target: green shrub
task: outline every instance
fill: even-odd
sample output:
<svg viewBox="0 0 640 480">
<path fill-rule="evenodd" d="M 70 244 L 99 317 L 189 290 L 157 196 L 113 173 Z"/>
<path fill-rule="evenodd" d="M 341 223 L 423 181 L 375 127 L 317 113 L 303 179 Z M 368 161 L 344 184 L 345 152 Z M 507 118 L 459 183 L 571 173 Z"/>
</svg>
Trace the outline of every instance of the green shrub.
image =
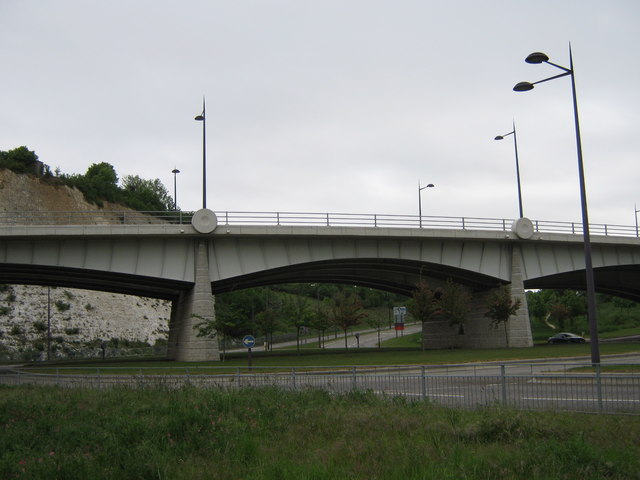
<svg viewBox="0 0 640 480">
<path fill-rule="evenodd" d="M 38 333 L 42 333 L 48 330 L 48 324 L 42 321 L 37 321 L 33 323 L 33 327 L 36 332 Z"/>
<path fill-rule="evenodd" d="M 18 325 L 13 324 L 10 330 L 10 335 L 15 336 L 22 335 L 24 332 L 24 330 Z"/>
<path fill-rule="evenodd" d="M 60 312 L 69 310 L 71 306 L 70 304 L 65 302 L 62 300 L 56 300 L 54 303 L 55 306 L 58 311 Z"/>
</svg>

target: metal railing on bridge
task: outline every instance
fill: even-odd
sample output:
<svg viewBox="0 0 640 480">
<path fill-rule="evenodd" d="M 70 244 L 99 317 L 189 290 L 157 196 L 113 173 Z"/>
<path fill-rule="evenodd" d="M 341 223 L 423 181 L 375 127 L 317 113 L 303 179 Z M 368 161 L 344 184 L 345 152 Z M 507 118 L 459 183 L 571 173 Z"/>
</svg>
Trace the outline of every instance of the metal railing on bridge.
<svg viewBox="0 0 640 480">
<path fill-rule="evenodd" d="M 469 217 L 429 216 L 405 215 L 345 213 L 264 212 L 215 211 L 219 224 L 230 226 L 250 225 L 273 226 L 315 226 L 338 227 L 414 228 L 433 229 L 510 231 L 514 219 Z M 195 212 L 179 211 L 145 212 L 128 210 L 124 211 L 98 210 L 94 211 L 64 211 L 0 212 L 0 226 L 113 225 L 186 224 L 190 224 Z M 582 234 L 582 224 L 578 222 L 532 220 L 535 232 L 547 233 Z M 591 235 L 635 237 L 640 237 L 637 226 L 590 223 L 590 231 Z"/>
</svg>

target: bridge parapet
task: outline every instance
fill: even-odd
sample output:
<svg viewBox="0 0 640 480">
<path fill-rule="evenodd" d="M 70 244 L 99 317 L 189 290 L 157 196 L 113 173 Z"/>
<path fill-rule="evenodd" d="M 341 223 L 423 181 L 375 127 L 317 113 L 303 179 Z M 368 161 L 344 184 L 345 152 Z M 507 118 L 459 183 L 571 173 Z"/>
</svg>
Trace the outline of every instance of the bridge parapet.
<svg viewBox="0 0 640 480">
<path fill-rule="evenodd" d="M 218 224 L 225 226 L 247 225 L 274 226 L 302 226 L 357 227 L 423 229 L 468 230 L 480 230 L 510 232 L 514 219 L 436 216 L 422 216 L 422 220 L 416 215 L 361 214 L 357 213 L 330 213 L 217 211 Z M 159 212 L 115 211 L 102 210 L 98 211 L 66 211 L 0 212 L 0 226 L 107 225 L 190 225 L 195 212 L 172 211 Z M 582 224 L 578 222 L 570 222 L 539 220 L 531 220 L 535 233 L 582 234 Z M 590 234 L 603 236 L 640 237 L 637 227 L 624 225 L 590 223 Z"/>
</svg>

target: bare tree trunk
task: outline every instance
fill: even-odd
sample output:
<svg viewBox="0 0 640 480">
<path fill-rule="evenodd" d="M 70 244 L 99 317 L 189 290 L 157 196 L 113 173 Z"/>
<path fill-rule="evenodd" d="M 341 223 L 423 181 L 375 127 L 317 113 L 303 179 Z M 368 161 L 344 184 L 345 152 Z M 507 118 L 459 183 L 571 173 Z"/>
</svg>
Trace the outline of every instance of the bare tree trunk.
<svg viewBox="0 0 640 480">
<path fill-rule="evenodd" d="M 509 341 L 507 326 L 507 322 L 504 322 L 504 326 L 505 336 L 507 348 L 510 348 Z"/>
</svg>

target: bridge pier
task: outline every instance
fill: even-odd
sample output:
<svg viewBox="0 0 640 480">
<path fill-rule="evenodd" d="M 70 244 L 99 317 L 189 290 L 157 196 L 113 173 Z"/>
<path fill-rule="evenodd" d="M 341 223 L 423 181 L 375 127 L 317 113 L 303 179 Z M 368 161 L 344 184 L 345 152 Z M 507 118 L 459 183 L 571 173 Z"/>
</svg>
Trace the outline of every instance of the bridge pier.
<svg viewBox="0 0 640 480">
<path fill-rule="evenodd" d="M 180 361 L 214 361 L 219 360 L 219 351 L 217 338 L 197 337 L 198 330 L 194 327 L 200 323 L 207 321 L 213 321 L 215 317 L 214 305 L 214 297 L 211 292 L 211 286 L 209 274 L 208 247 L 207 241 L 203 239 L 198 239 L 195 245 L 195 283 L 192 289 L 188 292 L 180 295 L 179 299 L 172 303 L 171 315 L 169 327 L 168 354 L 169 359 Z"/>
<path fill-rule="evenodd" d="M 511 279 L 511 293 L 514 298 L 520 300 L 520 307 L 512 318 L 507 323 L 509 343 L 509 347 L 532 347 L 533 343 L 531 329 L 528 307 L 524 285 L 523 262 L 522 252 L 519 244 L 515 244 L 512 248 Z"/>
<path fill-rule="evenodd" d="M 471 310 L 462 330 L 457 325 L 451 326 L 446 319 L 439 319 L 425 324 L 423 328 L 423 345 L 428 349 L 457 348 L 520 348 L 533 346 L 528 309 L 523 280 L 523 268 L 522 253 L 519 245 L 513 245 L 511 256 L 511 294 L 514 299 L 519 299 L 521 303 L 517 312 L 508 322 L 495 329 L 491 327 L 491 321 L 485 316 L 487 299 L 493 289 L 471 292 Z"/>
</svg>

